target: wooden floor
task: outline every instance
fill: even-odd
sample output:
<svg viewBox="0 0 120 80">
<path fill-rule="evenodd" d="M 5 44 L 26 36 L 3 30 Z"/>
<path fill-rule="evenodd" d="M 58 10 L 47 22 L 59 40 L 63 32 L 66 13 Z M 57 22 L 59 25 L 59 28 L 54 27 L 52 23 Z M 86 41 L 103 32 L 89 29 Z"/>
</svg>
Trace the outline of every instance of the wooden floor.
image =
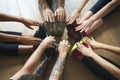
<svg viewBox="0 0 120 80">
<path fill-rule="evenodd" d="M 36 20 L 42 22 L 41 16 L 39 12 L 38 1 L 39 0 L 0 0 L 0 12 L 17 16 L 21 16 L 27 18 Z M 108 18 L 101 27 L 91 34 L 97 41 L 112 45 L 116 46 L 120 46 L 120 16 L 120 12 L 118 12 L 108 17 Z M 65 67 L 63 80 L 100 80 L 87 68 L 79 61 L 72 58 L 68 58 Z M 0 80 L 6 80 L 21 68 L 25 62 L 27 60 L 28 56 L 24 55 L 20 56 L 0 56 Z M 14 31 L 22 32 L 25 34 L 32 35 L 35 31 L 37 29 L 36 25 L 34 31 L 27 29 L 23 24 L 15 22 L 1 22 L 0 25 L 0 30 L 9 31 L 7 30 Z M 117 55 L 107 51 L 103 50 L 97 50 L 96 52 L 99 54 L 111 59 L 117 63 L 120 64 L 120 56 Z M 72 11 L 73 11 L 80 2 L 82 0 L 66 0 L 66 4 L 65 8 L 68 16 Z M 86 6 L 82 12 L 81 17 L 85 14 L 88 9 L 94 4 L 96 0 L 90 0 L 90 1 Z M 66 38 L 66 36 L 65 34 L 63 38 Z"/>
</svg>

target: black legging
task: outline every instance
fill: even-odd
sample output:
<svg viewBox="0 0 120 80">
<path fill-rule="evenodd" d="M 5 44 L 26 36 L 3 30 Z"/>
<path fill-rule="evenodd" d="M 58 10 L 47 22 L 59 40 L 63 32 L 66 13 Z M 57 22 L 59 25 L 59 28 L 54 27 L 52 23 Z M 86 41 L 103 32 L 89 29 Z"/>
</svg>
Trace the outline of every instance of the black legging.
<svg viewBox="0 0 120 80">
<path fill-rule="evenodd" d="M 21 44 L 18 42 L 13 42 L 15 43 L 11 42 L 13 43 L 9 42 L 0 42 L 0 55 L 4 55 L 13 56 L 18 55 L 18 46 Z M 42 27 L 41 26 L 38 30 L 38 32 L 37 30 L 34 36 L 35 37 L 43 39 L 46 37 L 46 33 L 44 31 Z M 21 36 L 22 33 L 16 32 L 4 31 L 0 31 L 0 33 L 4 33 L 8 34 L 17 35 Z M 35 46 L 35 48 L 36 48 L 36 47 Z"/>
<path fill-rule="evenodd" d="M 85 57 L 82 59 L 82 63 L 88 67 L 92 72 L 102 80 L 119 80 L 115 77 L 110 73 L 102 67 L 92 59 L 87 57 Z M 119 68 L 120 68 L 120 65 L 119 65 L 107 58 L 103 57 L 101 58 L 104 58 L 106 60 Z"/>
</svg>

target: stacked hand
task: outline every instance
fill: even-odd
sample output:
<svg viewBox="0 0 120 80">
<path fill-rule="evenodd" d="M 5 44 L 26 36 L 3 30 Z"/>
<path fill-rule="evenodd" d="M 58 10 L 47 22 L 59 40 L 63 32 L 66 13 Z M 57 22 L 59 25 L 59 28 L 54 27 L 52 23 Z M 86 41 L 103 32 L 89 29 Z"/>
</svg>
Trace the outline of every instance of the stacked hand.
<svg viewBox="0 0 120 80">
<path fill-rule="evenodd" d="M 56 42 L 55 38 L 53 36 L 49 36 L 47 37 L 42 41 L 40 45 L 45 49 L 45 48 L 54 47 L 53 44 L 54 43 Z"/>
<path fill-rule="evenodd" d="M 59 54 L 60 52 L 59 56 L 63 58 L 66 57 L 67 54 L 69 50 L 70 46 L 69 42 L 65 40 L 61 41 L 58 48 Z"/>
</svg>

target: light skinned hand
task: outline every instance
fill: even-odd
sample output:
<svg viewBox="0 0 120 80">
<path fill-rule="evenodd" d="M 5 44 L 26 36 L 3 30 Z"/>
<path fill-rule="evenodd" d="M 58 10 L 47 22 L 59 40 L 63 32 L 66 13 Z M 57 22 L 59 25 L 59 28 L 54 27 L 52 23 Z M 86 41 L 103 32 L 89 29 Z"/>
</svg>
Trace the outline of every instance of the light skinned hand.
<svg viewBox="0 0 120 80">
<path fill-rule="evenodd" d="M 101 43 L 100 43 L 96 41 L 95 41 L 93 37 L 90 38 L 86 37 L 85 40 L 93 49 L 99 49 L 101 45 Z"/>
<path fill-rule="evenodd" d="M 45 8 L 43 11 L 44 20 L 48 22 L 55 22 L 55 17 L 54 19 L 55 16 L 52 10 L 48 8 Z"/>
<path fill-rule="evenodd" d="M 58 49 L 59 53 L 59 54 L 61 57 L 65 57 L 67 54 L 70 48 L 70 45 L 68 41 L 64 40 L 60 42 L 59 45 Z"/>
<path fill-rule="evenodd" d="M 81 52 L 84 56 L 91 57 L 94 53 L 89 44 L 88 45 L 87 47 L 82 44 L 78 44 L 78 46 L 77 50 Z"/>
<path fill-rule="evenodd" d="M 35 45 L 39 44 L 42 40 L 40 38 L 36 38 L 32 36 L 26 36 L 22 35 L 24 36 L 20 36 L 19 42 L 22 44 L 27 45 Z"/>
<path fill-rule="evenodd" d="M 51 36 L 47 36 L 41 43 L 40 45 L 44 48 L 47 48 L 54 47 L 53 44 L 54 43 L 56 42 L 55 37 Z"/>
<path fill-rule="evenodd" d="M 57 8 L 55 12 L 55 16 L 57 19 L 57 21 L 62 22 L 66 21 L 65 20 L 65 18 L 66 16 L 64 7 L 61 7 L 61 6 Z"/>
<path fill-rule="evenodd" d="M 28 19 L 22 18 L 22 21 L 21 21 L 27 28 L 32 29 L 34 29 L 30 26 L 41 26 L 43 24 L 39 22 L 31 19 Z"/>
<path fill-rule="evenodd" d="M 81 14 L 77 12 L 79 11 L 73 11 L 71 15 L 67 17 L 67 22 L 68 24 L 72 24 L 80 15 Z"/>
<path fill-rule="evenodd" d="M 85 30 L 86 34 L 89 28 L 90 28 L 93 23 L 94 22 L 90 19 L 86 20 L 85 20 L 78 24 L 80 25 L 75 28 L 76 31 L 80 31 L 80 33 L 84 32 Z"/>
</svg>

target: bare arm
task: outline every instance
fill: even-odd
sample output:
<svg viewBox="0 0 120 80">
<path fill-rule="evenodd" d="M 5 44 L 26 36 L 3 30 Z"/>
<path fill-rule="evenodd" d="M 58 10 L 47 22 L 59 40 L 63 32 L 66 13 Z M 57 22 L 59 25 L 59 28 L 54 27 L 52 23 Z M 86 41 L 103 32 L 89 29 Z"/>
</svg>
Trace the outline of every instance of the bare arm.
<svg viewBox="0 0 120 80">
<path fill-rule="evenodd" d="M 24 19 L 26 18 L 14 16 L 2 13 L 0 13 L 0 21 L 14 21 L 23 23 L 27 28 L 34 29 L 30 26 L 32 25 L 36 26 L 40 26 L 42 24 L 40 22 L 29 19 Z"/>
<path fill-rule="evenodd" d="M 100 44 L 99 48 L 102 49 L 108 50 L 116 53 L 120 55 L 120 47 L 113 46 L 101 43 Z"/>
<path fill-rule="evenodd" d="M 81 0 L 81 1 L 80 5 L 76 8 L 76 10 L 79 14 L 81 11 L 87 3 L 89 0 Z"/>
<path fill-rule="evenodd" d="M 110 2 L 99 11 L 90 18 L 92 19 L 90 20 L 95 21 L 105 16 L 106 15 L 119 5 L 120 5 L 120 1 L 118 0 L 113 0 Z"/>
<path fill-rule="evenodd" d="M 54 66 L 50 76 L 49 80 L 60 80 L 63 70 L 65 62 L 65 59 L 67 55 L 67 53 L 70 47 L 70 45 L 68 45 L 68 42 L 63 40 L 64 41 L 60 42 L 59 49 L 59 56 L 56 62 L 55 66 Z"/>
<path fill-rule="evenodd" d="M 20 38 L 20 36 L 19 35 L 15 35 L 3 33 L 0 33 L 0 41 L 3 42 L 19 42 Z"/>
<path fill-rule="evenodd" d="M 94 60 L 105 69 L 111 73 L 117 78 L 120 79 L 120 69 L 115 66 L 107 61 L 105 60 L 101 57 L 95 53 L 92 53 L 94 54 L 90 57 Z"/>
<path fill-rule="evenodd" d="M 105 60 L 94 52 L 93 51 L 89 45 L 89 47 L 85 47 L 85 46 L 81 44 L 82 45 L 79 44 L 78 50 L 85 56 L 90 57 L 94 60 L 105 69 L 116 77 L 116 78 L 120 79 L 120 69 L 115 66 L 107 61 Z"/>
<path fill-rule="evenodd" d="M 64 7 L 65 3 L 65 0 L 57 0 L 57 7 Z"/>
<path fill-rule="evenodd" d="M 116 53 L 120 55 L 120 47 L 113 46 L 102 43 L 100 43 L 96 41 L 92 38 L 91 39 L 87 37 L 86 36 L 86 41 L 89 43 L 92 48 L 97 49 L 103 49 L 111 51 Z"/>
<path fill-rule="evenodd" d="M 55 41 L 54 37 L 48 36 L 50 37 L 46 37 L 41 43 L 35 51 L 30 57 L 25 64 L 16 74 L 11 77 L 11 79 L 18 80 L 21 76 L 25 74 L 29 74 L 33 73 L 33 72 L 39 63 L 41 57 L 44 51 L 48 46 L 52 45 Z"/>
<path fill-rule="evenodd" d="M 4 13 L 0 13 L 0 21 L 14 21 L 21 22 L 25 19 L 18 17 L 14 16 L 5 14 Z"/>
<path fill-rule="evenodd" d="M 39 3 L 40 5 L 43 9 L 48 8 L 49 8 L 48 3 L 47 5 L 46 0 L 39 0 Z"/>
<path fill-rule="evenodd" d="M 79 6 L 74 10 L 70 16 L 68 16 L 67 20 L 68 24 L 72 24 L 80 15 L 81 11 L 86 4 L 89 0 L 81 0 L 81 2 Z"/>
</svg>

